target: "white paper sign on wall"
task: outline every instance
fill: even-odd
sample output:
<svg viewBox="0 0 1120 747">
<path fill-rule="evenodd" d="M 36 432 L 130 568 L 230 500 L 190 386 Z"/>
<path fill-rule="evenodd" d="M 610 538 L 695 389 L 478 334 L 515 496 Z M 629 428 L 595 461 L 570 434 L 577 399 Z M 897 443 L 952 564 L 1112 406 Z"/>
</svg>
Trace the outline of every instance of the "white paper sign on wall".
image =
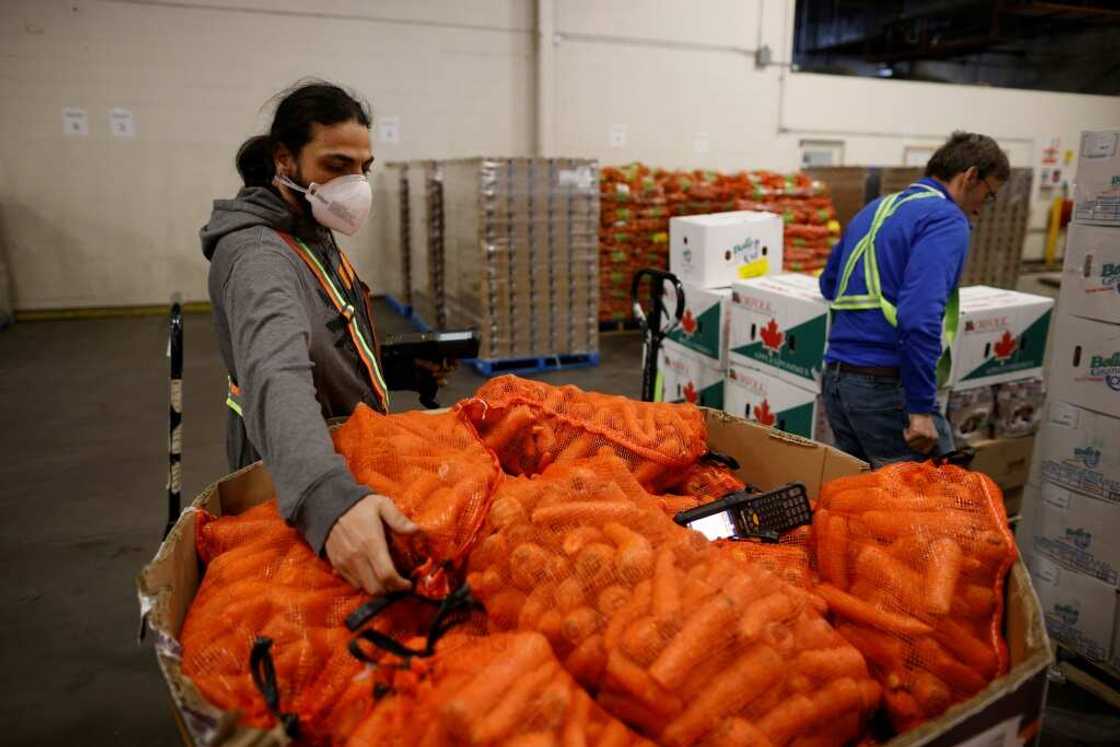
<svg viewBox="0 0 1120 747">
<path fill-rule="evenodd" d="M 696 153 L 708 153 L 710 146 L 708 133 L 704 132 L 699 132 L 694 135 L 693 144 L 693 148 Z"/>
<path fill-rule="evenodd" d="M 75 107 L 66 107 L 63 111 L 64 134 L 67 136 L 77 136 L 84 137 L 89 135 L 88 115 L 85 110 Z"/>
<path fill-rule="evenodd" d="M 133 113 L 129 110 L 117 107 L 110 110 L 109 114 L 110 130 L 115 137 L 124 138 L 133 138 L 136 134 L 135 119 Z"/>
<path fill-rule="evenodd" d="M 609 129 L 608 136 L 608 142 L 610 147 L 615 148 L 622 148 L 626 146 L 627 138 L 627 126 L 624 124 L 612 124 Z"/>
<path fill-rule="evenodd" d="M 400 141 L 400 119 L 396 116 L 385 116 L 378 119 L 378 141 L 385 144 L 398 144 Z"/>
</svg>

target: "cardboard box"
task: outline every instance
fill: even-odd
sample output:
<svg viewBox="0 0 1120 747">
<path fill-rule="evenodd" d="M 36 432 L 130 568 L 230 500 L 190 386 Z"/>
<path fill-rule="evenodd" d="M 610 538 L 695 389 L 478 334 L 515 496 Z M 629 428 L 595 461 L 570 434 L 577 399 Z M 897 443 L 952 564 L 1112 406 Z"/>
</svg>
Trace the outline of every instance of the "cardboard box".
<svg viewBox="0 0 1120 747">
<path fill-rule="evenodd" d="M 1087 658 L 1098 661 L 1107 661 L 1111 658 L 1117 609 L 1117 589 L 1095 578 L 1063 567 L 1046 557 L 1031 555 L 1028 561 L 1031 576 L 1040 601 L 1044 618 L 1051 636 Z"/>
<path fill-rule="evenodd" d="M 780 272 L 782 267 L 783 243 L 783 221 L 777 214 L 765 212 L 739 211 L 704 215 L 674 217 L 670 219 L 670 269 L 681 281 L 707 288 L 725 287 L 738 280 Z"/>
<path fill-rule="evenodd" d="M 1081 223 L 1120 226 L 1120 129 L 1099 131 L 1084 131 L 1081 138 L 1077 171 L 1074 186 L 1074 222 Z"/>
<path fill-rule="evenodd" d="M 829 333 L 829 304 L 820 293 L 817 279 L 804 274 L 785 274 L 739 282 L 732 284 L 729 362 L 741 366 L 757 368 L 797 386 L 819 392 L 824 355 Z"/>
<path fill-rule="evenodd" d="M 1011 438 L 1029 436 L 1037 432 L 1045 413 L 1046 389 L 1044 379 L 1028 379 L 1005 383 L 994 385 L 995 413 L 993 424 L 995 438 Z"/>
<path fill-rule="evenodd" d="M 1021 487 L 1027 483 L 1030 473 L 1031 459 L 1035 444 L 1035 438 L 1031 436 L 1015 438 L 1004 438 L 981 441 L 974 444 L 976 455 L 969 469 L 987 474 L 1002 490 L 1007 491 Z"/>
<path fill-rule="evenodd" d="M 731 288 L 708 289 L 695 285 L 682 283 L 685 299 L 684 315 L 678 326 L 668 334 L 670 339 L 711 359 L 722 368 L 726 368 L 728 355 Z M 671 313 L 675 311 L 677 301 L 675 289 L 667 285 L 664 299 L 666 307 Z"/>
<path fill-rule="evenodd" d="M 960 318 L 952 355 L 953 367 L 950 384 L 953 389 L 962 389 L 1033 377 L 1042 378 L 1047 338 L 1054 301 L 1050 298 L 985 286 L 970 286 L 960 289 Z"/>
<path fill-rule="evenodd" d="M 1093 412 L 1063 402 L 1051 401 L 1047 408 L 1047 416 L 1037 436 L 1030 481 L 1036 484 L 1046 481 L 1090 496 L 1120 504 L 1120 420 Z"/>
<path fill-rule="evenodd" d="M 1120 228 L 1071 224 L 1068 229 L 1059 300 L 1059 307 L 1062 313 L 1120 325 Z"/>
<path fill-rule="evenodd" d="M 1114 587 L 1120 585 L 1120 543 L 1115 541 L 1120 532 L 1120 505 L 1085 496 L 1043 480 L 1042 485 L 1028 484 L 1025 496 L 1026 511 L 1018 531 L 1020 544 L 1025 551 L 1044 555 L 1071 569 L 1093 576 Z"/>
<path fill-rule="evenodd" d="M 658 401 L 675 402 L 686 402 L 716 409 L 722 409 L 724 404 L 724 371 L 715 360 L 670 340 L 665 340 L 659 353 L 658 373 L 661 384 Z"/>
<path fill-rule="evenodd" d="M 1048 372 L 1052 398 L 1108 415 L 1120 419 L 1120 326 L 1063 315 L 1058 321 L 1055 333 L 1055 348 Z"/>
<path fill-rule="evenodd" d="M 991 387 L 976 387 L 968 389 L 949 391 L 947 403 L 943 411 L 952 431 L 954 443 L 960 446 L 968 444 L 974 446 L 991 438 L 991 428 L 995 413 L 995 398 Z"/>
<path fill-rule="evenodd" d="M 259 462 L 208 487 L 182 515 L 151 561 L 136 578 L 143 628 L 154 641 L 154 650 L 174 704 L 173 710 L 186 743 L 273 747 L 288 743 L 278 730 L 267 732 L 237 726 L 235 714 L 220 711 L 205 700 L 191 681 L 181 673 L 178 638 L 187 611 L 200 583 L 200 569 L 194 541 L 199 508 L 218 514 L 236 514 L 271 498 L 275 490 L 264 466 Z M 1012 669 L 970 700 L 953 706 L 945 714 L 887 743 L 888 747 L 948 746 L 993 733 L 1007 734 L 998 744 L 1014 744 L 1017 734 L 1036 734 L 1047 687 L 1046 670 L 1053 658 L 1037 598 L 1023 564 L 1016 562 L 1007 581 L 1006 632 Z M 867 469 L 865 464 L 834 449 L 710 410 L 706 412 L 710 448 L 734 456 L 747 470 L 741 475 L 765 491 L 796 480 L 805 484 L 810 495 L 816 497 L 823 482 Z M 1024 740 L 1033 745 L 1034 736 Z"/>
<path fill-rule="evenodd" d="M 766 372 L 733 363 L 728 369 L 724 397 L 724 411 L 732 415 L 757 422 L 762 425 L 774 427 L 782 431 L 810 439 L 815 439 L 816 435 L 819 410 L 823 408 L 818 393 L 795 386 Z"/>
</svg>

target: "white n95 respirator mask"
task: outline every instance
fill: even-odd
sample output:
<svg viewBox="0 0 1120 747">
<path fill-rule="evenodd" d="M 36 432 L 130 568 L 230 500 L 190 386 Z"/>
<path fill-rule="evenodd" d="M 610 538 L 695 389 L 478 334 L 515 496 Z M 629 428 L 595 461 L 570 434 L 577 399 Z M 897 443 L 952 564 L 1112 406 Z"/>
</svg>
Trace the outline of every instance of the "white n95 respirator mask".
<svg viewBox="0 0 1120 747">
<path fill-rule="evenodd" d="M 311 207 L 312 214 L 316 221 L 325 227 L 351 236 L 359 230 L 369 214 L 372 200 L 370 184 L 365 176 L 356 174 L 337 177 L 322 185 L 312 182 L 305 189 L 286 176 L 277 175 L 274 181 L 304 194 Z"/>
</svg>

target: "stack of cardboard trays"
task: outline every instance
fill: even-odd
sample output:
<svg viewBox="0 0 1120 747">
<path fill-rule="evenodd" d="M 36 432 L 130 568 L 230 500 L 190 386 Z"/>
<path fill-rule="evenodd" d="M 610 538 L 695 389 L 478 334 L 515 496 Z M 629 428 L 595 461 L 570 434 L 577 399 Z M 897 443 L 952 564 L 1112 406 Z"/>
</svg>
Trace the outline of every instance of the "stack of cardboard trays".
<svg viewBox="0 0 1120 747">
<path fill-rule="evenodd" d="M 735 212 L 672 218 L 670 222 L 670 269 L 681 282 L 685 298 L 684 313 L 680 323 L 670 330 L 659 354 L 658 368 L 660 381 L 658 392 L 662 401 L 686 401 L 716 409 L 725 409 L 725 383 L 729 362 L 732 283 L 737 280 L 782 271 L 783 223 L 778 215 L 765 212 L 739 211 Z M 676 290 L 667 286 L 664 290 L 665 307 L 672 311 L 676 309 Z"/>
<path fill-rule="evenodd" d="M 1075 192 L 1076 212 L 1068 233 L 1055 334 L 1055 349 L 1048 368 L 1050 400 L 1037 441 L 1018 534 L 1019 543 L 1033 575 L 1051 634 L 1067 647 L 1091 659 L 1120 668 L 1120 638 L 1117 589 L 1120 584 L 1120 398 L 1120 222 L 1111 208 L 1120 202 L 1120 131 L 1083 133 Z"/>
</svg>

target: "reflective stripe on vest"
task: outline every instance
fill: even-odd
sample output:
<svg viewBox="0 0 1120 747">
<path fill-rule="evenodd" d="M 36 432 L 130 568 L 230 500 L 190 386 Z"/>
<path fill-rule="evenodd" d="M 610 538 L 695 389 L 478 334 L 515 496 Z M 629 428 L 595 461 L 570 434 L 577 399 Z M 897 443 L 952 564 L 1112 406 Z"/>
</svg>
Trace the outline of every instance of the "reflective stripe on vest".
<svg viewBox="0 0 1120 747">
<path fill-rule="evenodd" d="M 312 251 L 302 241 L 278 230 L 278 234 L 293 251 L 308 267 L 319 282 L 328 298 L 347 323 L 347 329 L 365 369 L 374 392 L 383 411 L 388 413 L 389 407 L 388 388 L 381 373 L 374 348 L 367 340 L 360 326 L 359 315 L 354 307 L 338 289 L 322 264 Z M 339 248 L 340 262 L 340 277 L 348 289 L 358 283 L 357 275 L 345 254 Z M 241 391 L 230 377 L 228 381 L 227 406 L 240 416 L 243 416 Z M 363 293 L 363 302 L 372 324 L 372 310 Z"/>
<path fill-rule="evenodd" d="M 877 260 L 875 241 L 883 225 L 902 205 L 915 200 L 935 197 L 945 199 L 945 195 L 935 188 L 916 182 L 907 188 L 918 188 L 923 191 L 904 197 L 899 192 L 883 197 L 876 210 L 869 230 L 859 241 L 845 263 L 836 297 L 830 306 L 831 311 L 880 310 L 892 328 L 897 326 L 897 307 L 883 296 Z M 947 384 L 951 368 L 951 346 L 956 336 L 959 318 L 959 291 L 955 286 L 950 292 L 943 317 L 942 330 L 942 352 L 937 365 L 937 383 L 939 387 Z M 859 295 L 847 295 L 848 285 L 858 262 L 862 257 L 866 293 Z"/>
</svg>

